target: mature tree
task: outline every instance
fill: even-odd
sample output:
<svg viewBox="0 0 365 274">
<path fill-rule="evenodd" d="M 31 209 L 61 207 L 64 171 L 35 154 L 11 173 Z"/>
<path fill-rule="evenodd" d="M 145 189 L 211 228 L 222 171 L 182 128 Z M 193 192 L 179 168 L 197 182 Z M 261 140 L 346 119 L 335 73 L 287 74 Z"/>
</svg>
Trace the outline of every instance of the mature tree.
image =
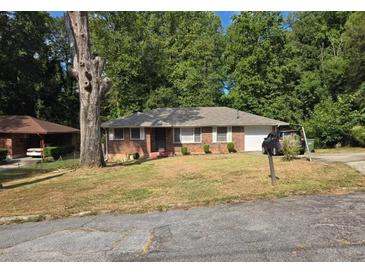
<svg viewBox="0 0 365 274">
<path fill-rule="evenodd" d="M 0 111 L 6 114 L 26 114 L 36 116 L 43 116 L 43 107 L 45 97 L 50 96 L 56 92 L 58 82 L 55 77 L 58 69 L 56 60 L 49 58 L 51 51 L 51 47 L 46 42 L 51 35 L 51 19 L 47 13 L 43 12 L 0 12 L 0 64 L 1 68 L 0 73 L 0 103 Z"/>
<path fill-rule="evenodd" d="M 290 58 L 288 58 L 288 64 L 295 69 L 295 73 L 297 76 L 295 87 L 295 97 L 299 98 L 299 109 L 302 109 L 302 119 L 308 118 L 312 113 L 314 106 L 329 96 L 334 100 L 337 100 L 337 96 L 345 92 L 346 71 L 348 67 L 348 63 L 344 56 L 342 35 L 346 21 L 349 15 L 349 12 L 294 12 L 290 18 L 290 31 L 287 32 L 287 47 Z"/>
<path fill-rule="evenodd" d="M 73 53 L 73 63 L 72 74 L 77 78 L 79 86 L 80 102 L 80 133 L 81 137 L 80 158 L 81 166 L 88 167 L 100 167 L 104 165 L 104 159 L 101 146 L 101 132 L 100 107 L 102 99 L 111 86 L 111 82 L 109 78 L 103 76 L 103 72 L 105 63 L 105 59 L 98 56 L 94 56 L 91 50 L 89 33 L 88 16 L 88 12 L 67 12 L 66 22 L 69 28 L 70 42 Z"/>
<path fill-rule="evenodd" d="M 355 90 L 359 88 L 365 81 L 365 12 L 356 12 L 351 15 L 347 21 L 345 26 L 345 30 L 343 34 L 344 45 L 345 51 L 345 55 L 349 62 L 348 73 L 348 88 Z"/>
<path fill-rule="evenodd" d="M 227 39 L 225 54 L 225 65 L 228 81 L 228 85 L 230 92 L 228 96 L 229 105 L 236 108 L 258 114 L 285 120 L 295 120 L 295 117 L 291 117 L 291 110 L 290 106 L 294 103 L 291 98 L 292 87 L 291 78 L 291 70 L 287 63 L 287 54 L 285 49 L 286 41 L 286 34 L 284 28 L 284 21 L 279 12 L 242 12 L 233 18 L 232 25 L 228 28 Z"/>
<path fill-rule="evenodd" d="M 64 68 L 68 58 L 64 51 L 68 46 L 67 42 L 63 40 L 64 24 L 61 19 L 51 18 L 47 12 L 0 12 L 0 113 L 7 114 L 29 115 L 48 120 L 74 126 L 78 126 L 77 98 L 73 82 Z"/>
<path fill-rule="evenodd" d="M 92 18 L 92 37 L 97 51 L 103 55 L 109 57 L 109 63 L 106 71 L 113 81 L 113 86 L 105 101 L 103 112 L 107 117 L 116 117 L 133 112 L 158 107 L 193 106 L 212 106 L 218 104 L 223 91 L 222 55 L 224 40 L 218 16 L 211 12 L 98 12 Z"/>
<path fill-rule="evenodd" d="M 167 76 L 168 82 L 177 95 L 179 106 L 213 106 L 219 104 L 223 91 L 223 84 L 224 80 L 222 55 L 224 48 L 224 40 L 218 16 L 210 12 L 170 12 L 163 14 L 161 31 L 168 74 Z"/>
</svg>

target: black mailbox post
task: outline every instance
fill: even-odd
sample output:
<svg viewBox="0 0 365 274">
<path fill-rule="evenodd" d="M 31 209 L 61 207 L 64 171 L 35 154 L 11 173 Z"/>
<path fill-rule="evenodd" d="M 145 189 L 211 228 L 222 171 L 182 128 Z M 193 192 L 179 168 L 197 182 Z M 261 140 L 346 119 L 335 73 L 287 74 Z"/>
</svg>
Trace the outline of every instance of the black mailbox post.
<svg viewBox="0 0 365 274">
<path fill-rule="evenodd" d="M 269 140 L 265 140 L 264 144 L 264 148 L 268 156 L 270 170 L 270 174 L 273 186 L 275 183 L 276 185 L 276 177 L 273 160 L 272 156 L 273 154 L 273 148 L 275 147 L 276 143 L 276 139 L 274 138 L 270 138 Z"/>
</svg>

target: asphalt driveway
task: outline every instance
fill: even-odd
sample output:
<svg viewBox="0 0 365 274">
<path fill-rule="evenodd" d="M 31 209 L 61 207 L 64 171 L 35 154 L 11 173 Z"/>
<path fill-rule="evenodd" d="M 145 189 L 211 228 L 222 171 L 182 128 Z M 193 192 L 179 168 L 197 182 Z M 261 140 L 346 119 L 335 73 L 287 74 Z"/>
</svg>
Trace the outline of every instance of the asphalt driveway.
<svg viewBox="0 0 365 274">
<path fill-rule="evenodd" d="M 265 201 L 261 201 L 186 210 L 178 210 L 161 213 L 126 215 L 102 215 L 54 220 L 35 223 L 14 224 L 0 226 L 0 261 L 365 261 L 365 193 L 355 193 L 350 195 L 326 196 L 301 196 Z"/>
<path fill-rule="evenodd" d="M 361 173 L 365 175 L 365 153 L 343 153 L 341 154 L 333 154 L 315 155 L 311 158 L 314 159 L 319 160 L 327 162 L 341 162 L 345 163 L 355 169 Z"/>
</svg>

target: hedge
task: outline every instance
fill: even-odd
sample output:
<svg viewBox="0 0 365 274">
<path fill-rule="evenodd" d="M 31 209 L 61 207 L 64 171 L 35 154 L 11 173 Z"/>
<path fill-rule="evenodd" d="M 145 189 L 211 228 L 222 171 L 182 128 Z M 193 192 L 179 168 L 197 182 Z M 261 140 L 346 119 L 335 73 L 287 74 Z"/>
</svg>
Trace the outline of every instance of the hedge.
<svg viewBox="0 0 365 274">
<path fill-rule="evenodd" d="M 73 147 L 75 146 L 55 146 L 51 147 L 45 147 L 44 150 L 44 157 L 52 157 L 56 160 L 58 160 L 60 157 L 73 152 L 75 148 Z"/>
<path fill-rule="evenodd" d="M 0 148 L 0 161 L 1 161 L 5 160 L 8 154 L 8 150 L 4 148 Z"/>
</svg>

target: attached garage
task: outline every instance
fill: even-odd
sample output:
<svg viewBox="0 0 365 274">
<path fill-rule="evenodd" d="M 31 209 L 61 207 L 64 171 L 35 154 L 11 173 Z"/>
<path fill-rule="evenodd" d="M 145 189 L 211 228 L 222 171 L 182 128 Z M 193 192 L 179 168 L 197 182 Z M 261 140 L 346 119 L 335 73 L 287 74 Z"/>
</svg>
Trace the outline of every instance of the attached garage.
<svg viewBox="0 0 365 274">
<path fill-rule="evenodd" d="M 245 151 L 261 151 L 262 149 L 262 143 L 264 139 L 272 130 L 272 126 L 245 126 Z"/>
</svg>

